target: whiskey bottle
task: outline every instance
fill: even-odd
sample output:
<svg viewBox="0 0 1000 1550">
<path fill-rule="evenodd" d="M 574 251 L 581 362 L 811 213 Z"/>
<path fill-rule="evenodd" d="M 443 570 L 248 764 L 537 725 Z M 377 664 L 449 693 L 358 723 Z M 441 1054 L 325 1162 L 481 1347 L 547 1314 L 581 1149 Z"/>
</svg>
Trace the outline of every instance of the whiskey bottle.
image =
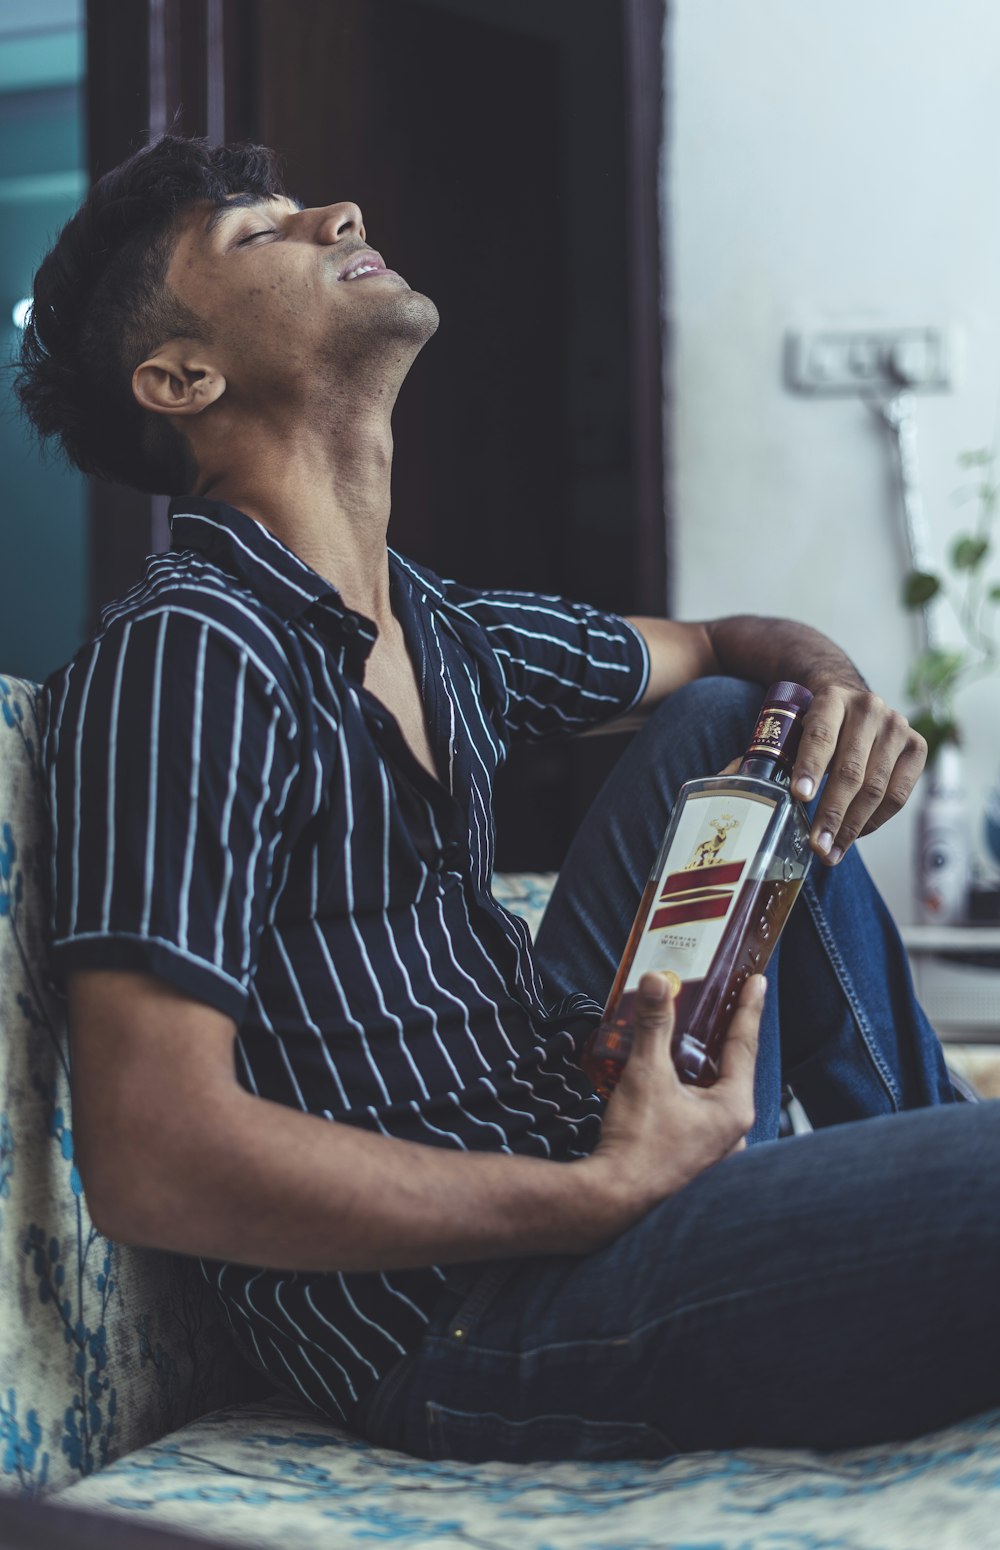
<svg viewBox="0 0 1000 1550">
<path fill-rule="evenodd" d="M 682 1081 L 708 1087 L 718 1078 L 720 1053 L 742 984 L 751 974 L 763 971 L 811 864 L 808 816 L 788 788 L 811 692 L 799 684 L 779 681 L 768 689 L 752 739 L 736 774 L 697 779 L 682 786 L 630 934 L 602 1020 L 584 1048 L 583 1066 L 601 1096 L 607 1098 L 619 1079 L 630 1050 L 637 988 L 643 972 L 665 972 L 674 994 L 676 1011 L 671 1053 Z"/>
</svg>

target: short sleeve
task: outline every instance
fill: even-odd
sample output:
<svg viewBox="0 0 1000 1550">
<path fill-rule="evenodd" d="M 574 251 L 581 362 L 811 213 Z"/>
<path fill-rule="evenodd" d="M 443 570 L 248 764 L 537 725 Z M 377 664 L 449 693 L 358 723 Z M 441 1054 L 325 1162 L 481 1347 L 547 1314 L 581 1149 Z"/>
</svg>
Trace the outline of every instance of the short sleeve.
<svg viewBox="0 0 1000 1550">
<path fill-rule="evenodd" d="M 62 989 L 69 971 L 86 968 L 119 968 L 150 972 L 240 1021 L 248 999 L 260 938 L 273 895 L 276 861 L 297 766 L 297 720 L 289 697 L 242 641 L 213 621 L 167 608 L 114 625 L 46 682 L 45 759 L 52 824 L 52 960 L 55 985 Z"/>
<path fill-rule="evenodd" d="M 561 732 L 577 732 L 627 713 L 641 698 L 649 678 L 649 652 L 639 632 L 624 618 L 557 597 L 514 591 L 474 592 L 446 582 L 448 600 L 483 629 L 506 687 L 505 719 L 512 738 L 534 739 Z"/>
</svg>

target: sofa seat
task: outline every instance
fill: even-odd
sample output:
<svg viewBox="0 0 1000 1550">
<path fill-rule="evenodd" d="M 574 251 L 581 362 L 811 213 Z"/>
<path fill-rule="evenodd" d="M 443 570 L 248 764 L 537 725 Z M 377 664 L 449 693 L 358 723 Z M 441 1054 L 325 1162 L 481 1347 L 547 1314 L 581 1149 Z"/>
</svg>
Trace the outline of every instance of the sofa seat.
<svg viewBox="0 0 1000 1550">
<path fill-rule="evenodd" d="M 67 1506 L 103 1509 L 250 1547 L 370 1547 L 373 1541 L 411 1544 L 425 1550 L 598 1550 L 821 1550 L 980 1550 L 1000 1544 L 1000 1415 L 986 1416 L 911 1443 L 825 1455 L 757 1450 L 691 1455 L 663 1463 L 480 1465 L 424 1462 L 370 1445 L 309 1416 L 293 1400 L 278 1399 L 220 1409 L 119 1460 L 57 1497 Z"/>
</svg>

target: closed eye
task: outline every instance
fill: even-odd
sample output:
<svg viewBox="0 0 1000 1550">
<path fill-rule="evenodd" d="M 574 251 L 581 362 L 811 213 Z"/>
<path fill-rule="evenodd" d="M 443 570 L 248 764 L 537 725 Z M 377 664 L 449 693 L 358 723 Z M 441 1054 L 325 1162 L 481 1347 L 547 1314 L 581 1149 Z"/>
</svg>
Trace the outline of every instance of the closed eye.
<svg viewBox="0 0 1000 1550">
<path fill-rule="evenodd" d="M 251 233 L 239 240 L 236 245 L 239 246 L 246 245 L 257 238 L 262 236 L 275 234 L 274 228 L 262 230 Z"/>
</svg>

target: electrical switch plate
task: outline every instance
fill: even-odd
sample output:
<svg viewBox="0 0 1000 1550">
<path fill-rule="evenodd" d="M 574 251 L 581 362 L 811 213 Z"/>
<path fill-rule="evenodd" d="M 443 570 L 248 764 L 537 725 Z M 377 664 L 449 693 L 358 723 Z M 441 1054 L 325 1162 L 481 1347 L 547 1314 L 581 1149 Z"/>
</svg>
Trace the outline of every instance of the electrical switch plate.
<svg viewBox="0 0 1000 1550">
<path fill-rule="evenodd" d="M 856 393 L 875 393 L 882 395 L 906 388 L 922 391 L 947 392 L 955 386 L 960 333 L 955 326 L 894 327 L 865 325 L 854 327 L 815 327 L 789 331 L 785 343 L 785 375 L 789 388 L 814 395 Z"/>
</svg>

